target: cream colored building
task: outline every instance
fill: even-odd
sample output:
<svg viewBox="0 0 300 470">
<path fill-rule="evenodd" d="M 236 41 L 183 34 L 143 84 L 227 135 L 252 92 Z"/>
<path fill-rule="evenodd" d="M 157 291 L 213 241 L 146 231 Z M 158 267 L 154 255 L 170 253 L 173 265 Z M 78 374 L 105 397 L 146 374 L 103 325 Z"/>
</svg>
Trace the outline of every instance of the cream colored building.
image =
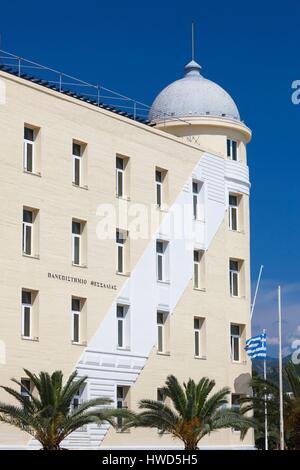
<svg viewBox="0 0 300 470">
<path fill-rule="evenodd" d="M 66 376 L 75 370 L 89 378 L 78 400 L 108 395 L 117 405 L 134 409 L 141 398 L 157 398 L 168 374 L 173 373 L 182 381 L 207 376 L 216 380 L 217 388 L 230 385 L 233 404 L 238 395 L 248 393 L 247 384 L 251 371 L 251 364 L 244 351 L 244 341 L 250 334 L 249 181 L 246 150 L 252 132 L 241 122 L 235 103 L 224 90 L 201 76 L 199 65 L 192 61 L 186 68 L 185 77 L 169 86 L 156 98 L 149 115 L 151 126 L 5 71 L 0 71 L 0 130 L 1 138 L 0 167 L 2 216 L 0 221 L 1 253 L 0 385 L 9 385 L 11 377 L 24 378 L 23 366 L 35 372 L 61 369 Z M 106 427 L 90 426 L 71 435 L 65 445 L 74 448 L 177 448 L 181 445 L 169 436 L 159 437 L 156 431 L 142 430 L 120 433 Z M 253 448 L 252 432 L 242 443 L 238 431 L 226 430 L 212 435 L 200 444 L 203 448 Z M 37 445 L 25 435 L 3 424 L 0 428 L 0 448 L 17 448 Z M 0 391 L 0 400 L 7 400 L 6 394 Z"/>
</svg>

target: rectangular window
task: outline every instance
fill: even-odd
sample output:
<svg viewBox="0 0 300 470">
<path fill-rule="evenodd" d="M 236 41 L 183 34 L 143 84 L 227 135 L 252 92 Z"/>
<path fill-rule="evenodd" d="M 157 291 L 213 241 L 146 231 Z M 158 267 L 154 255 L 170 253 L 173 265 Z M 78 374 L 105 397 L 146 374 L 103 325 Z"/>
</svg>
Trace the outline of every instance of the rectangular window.
<svg viewBox="0 0 300 470">
<path fill-rule="evenodd" d="M 241 406 L 240 401 L 243 395 L 239 394 L 231 394 L 231 406 L 233 411 L 238 412 L 239 412 Z M 240 432 L 238 428 L 233 427 L 233 431 L 238 432 Z"/>
<path fill-rule="evenodd" d="M 237 141 L 231 140 L 232 139 L 227 139 L 227 155 L 228 159 L 235 161 L 237 161 L 238 157 L 238 145 Z"/>
<path fill-rule="evenodd" d="M 194 339 L 193 337 L 194 347 L 194 354 L 195 358 L 199 358 L 204 359 L 206 358 L 206 319 L 204 318 L 198 317 L 194 317 L 193 320 L 193 331 Z"/>
<path fill-rule="evenodd" d="M 162 402 L 160 403 L 164 403 L 166 398 L 164 390 L 165 389 L 159 388 L 157 390 L 157 401 Z"/>
<path fill-rule="evenodd" d="M 23 220 L 22 241 L 22 245 L 23 253 L 29 256 L 33 256 L 33 231 L 34 215 L 35 217 L 34 211 L 27 209 L 23 208 Z"/>
<path fill-rule="evenodd" d="M 124 159 L 120 157 L 116 157 L 116 191 L 117 197 L 124 197 L 125 193 L 124 191 L 125 187 L 124 188 L 125 176 L 125 164 Z"/>
<path fill-rule="evenodd" d="M 73 184 L 77 186 L 81 186 L 81 179 L 82 151 L 82 147 L 80 144 L 76 143 L 73 142 L 72 148 L 73 168 Z"/>
<path fill-rule="evenodd" d="M 193 216 L 196 221 L 199 217 L 199 198 L 200 186 L 199 182 L 197 182 L 193 181 L 192 186 L 193 204 Z"/>
<path fill-rule="evenodd" d="M 80 265 L 81 263 L 81 245 L 82 227 L 82 223 L 77 221 L 72 220 L 72 263 L 75 265 Z"/>
<path fill-rule="evenodd" d="M 155 174 L 156 178 L 156 203 L 158 207 L 160 207 L 162 206 L 163 196 L 163 178 L 162 173 L 160 170 L 156 170 Z"/>
<path fill-rule="evenodd" d="M 72 402 L 72 410 L 76 410 L 79 406 L 81 402 L 81 396 L 80 392 L 77 392 L 74 396 Z"/>
<path fill-rule="evenodd" d="M 34 171 L 34 148 L 35 134 L 35 130 L 31 128 L 25 126 L 24 129 L 24 141 L 23 160 L 24 170 L 28 172 L 33 173 Z"/>
<path fill-rule="evenodd" d="M 229 274 L 230 288 L 230 292 L 231 296 L 236 297 L 240 296 L 239 295 L 239 270 L 240 266 L 239 265 L 239 261 L 235 260 L 230 260 L 229 263 Z"/>
<path fill-rule="evenodd" d="M 234 231 L 238 231 L 238 198 L 236 195 L 230 194 L 229 197 L 229 228 Z"/>
<path fill-rule="evenodd" d="M 196 251 L 194 251 L 194 288 L 199 288 L 200 282 L 200 254 L 198 250 Z"/>
<path fill-rule="evenodd" d="M 116 256 L 117 260 L 116 267 L 118 273 L 124 274 L 125 272 L 125 247 L 127 236 L 125 232 L 117 229 L 116 232 L 116 247 L 117 251 Z"/>
<path fill-rule="evenodd" d="M 205 251 L 203 250 L 194 250 L 193 253 L 193 285 L 194 289 L 206 290 L 205 289 Z"/>
<path fill-rule="evenodd" d="M 22 396 L 30 400 L 31 384 L 31 383 L 30 379 L 25 378 L 21 378 L 21 389 L 20 391 Z"/>
<path fill-rule="evenodd" d="M 169 198 L 168 181 L 168 171 L 164 169 L 157 167 L 155 167 L 155 192 L 156 204 L 159 209 L 168 210 L 168 206 L 167 206 Z"/>
<path fill-rule="evenodd" d="M 195 288 L 199 288 L 200 272 L 200 254 L 198 250 L 194 250 L 194 286 Z"/>
<path fill-rule="evenodd" d="M 117 304 L 116 308 L 117 328 L 117 347 L 120 348 L 128 349 L 129 347 L 129 324 L 128 326 L 129 320 L 129 310 L 128 306 Z"/>
<path fill-rule="evenodd" d="M 85 384 L 84 384 L 80 387 L 79 391 L 77 391 L 72 400 L 71 404 L 71 408 L 73 411 L 77 409 L 82 403 L 84 401 L 85 389 Z"/>
<path fill-rule="evenodd" d="M 118 343 L 117 343 L 119 348 L 123 348 L 124 346 L 124 318 L 125 320 L 124 306 L 118 305 L 117 306 L 117 325 L 118 339 Z"/>
<path fill-rule="evenodd" d="M 163 242 L 159 241 L 158 240 L 156 244 L 157 262 L 157 280 L 162 281 L 163 279 L 163 272 L 164 250 L 164 246 Z"/>
<path fill-rule="evenodd" d="M 124 387 L 120 386 L 117 386 L 117 408 L 120 409 L 124 408 L 123 404 L 124 396 Z"/>
<path fill-rule="evenodd" d="M 75 343 L 80 343 L 81 334 L 80 327 L 80 318 L 82 305 L 81 300 L 80 298 L 75 298 L 73 297 L 71 301 L 72 315 L 72 342 Z"/>
<path fill-rule="evenodd" d="M 157 312 L 157 351 L 161 353 L 165 353 L 166 351 L 166 344 L 167 340 L 166 335 L 166 325 L 168 314 L 169 313 L 163 312 Z"/>
<path fill-rule="evenodd" d="M 129 407 L 128 398 L 129 400 L 129 392 L 130 388 L 127 386 L 117 386 L 116 393 L 117 410 L 118 409 L 128 409 Z M 118 428 L 122 428 L 123 421 L 121 417 L 117 417 L 117 424 Z"/>
<path fill-rule="evenodd" d="M 240 362 L 240 338 L 241 336 L 240 325 L 231 324 L 231 357 L 232 361 L 236 362 Z"/>
<path fill-rule="evenodd" d="M 201 345 L 200 333 L 201 327 L 201 322 L 200 318 L 194 318 L 194 353 L 196 357 L 200 357 Z"/>
<path fill-rule="evenodd" d="M 168 242 L 157 240 L 156 243 L 156 247 L 157 269 L 157 280 L 159 281 L 166 282 L 167 280 L 167 252 Z"/>
<path fill-rule="evenodd" d="M 32 299 L 32 292 L 30 291 L 22 290 L 22 312 L 21 333 L 22 337 L 27 338 L 32 338 Z"/>
<path fill-rule="evenodd" d="M 231 396 L 231 400 L 232 408 L 233 410 L 238 412 L 240 408 L 240 403 L 239 401 L 242 396 L 243 395 L 237 394 L 232 394 Z"/>
</svg>

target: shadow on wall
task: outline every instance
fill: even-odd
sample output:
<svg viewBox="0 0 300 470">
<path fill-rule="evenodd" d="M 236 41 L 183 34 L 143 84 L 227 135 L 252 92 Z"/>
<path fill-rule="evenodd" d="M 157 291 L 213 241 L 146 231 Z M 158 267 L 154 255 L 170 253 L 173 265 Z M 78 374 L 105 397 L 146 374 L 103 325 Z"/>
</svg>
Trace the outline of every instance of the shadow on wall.
<svg viewBox="0 0 300 470">
<path fill-rule="evenodd" d="M 242 395 L 246 395 L 251 394 L 252 390 L 250 386 L 249 385 L 251 378 L 251 374 L 247 373 L 248 374 L 242 374 L 237 377 L 234 382 L 234 393 L 237 394 Z"/>
</svg>

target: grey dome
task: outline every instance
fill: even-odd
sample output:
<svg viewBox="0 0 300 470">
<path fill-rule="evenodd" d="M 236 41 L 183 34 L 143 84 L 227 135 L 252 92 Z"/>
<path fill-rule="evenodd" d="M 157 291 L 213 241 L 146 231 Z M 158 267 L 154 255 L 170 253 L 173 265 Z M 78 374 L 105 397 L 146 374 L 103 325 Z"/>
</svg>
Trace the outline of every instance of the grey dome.
<svg viewBox="0 0 300 470">
<path fill-rule="evenodd" d="M 149 120 L 156 121 L 170 117 L 179 117 L 177 118 L 204 116 L 215 116 L 238 120 L 240 120 L 239 112 L 235 103 L 228 93 L 217 84 L 205 78 L 200 74 L 201 66 L 193 60 L 185 66 L 185 77 L 172 83 L 161 91 L 154 101 L 149 112 Z"/>
</svg>

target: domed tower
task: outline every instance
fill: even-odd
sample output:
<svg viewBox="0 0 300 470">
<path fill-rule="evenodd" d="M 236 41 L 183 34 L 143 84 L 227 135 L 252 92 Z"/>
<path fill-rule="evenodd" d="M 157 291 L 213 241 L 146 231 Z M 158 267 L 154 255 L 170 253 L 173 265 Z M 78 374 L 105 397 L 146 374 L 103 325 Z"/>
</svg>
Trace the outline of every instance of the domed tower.
<svg viewBox="0 0 300 470">
<path fill-rule="evenodd" d="M 188 290 L 182 301 L 184 315 L 188 318 L 189 312 L 203 312 L 207 327 L 202 344 L 206 345 L 207 362 L 202 362 L 196 373 L 216 378 L 219 385 L 231 388 L 231 405 L 237 404 L 239 397 L 249 394 L 248 385 L 251 373 L 251 363 L 244 350 L 246 338 L 251 336 L 251 322 L 250 317 L 251 301 L 249 200 L 250 186 L 246 152 L 246 147 L 251 138 L 251 131 L 241 120 L 238 108 L 229 94 L 218 85 L 202 76 L 200 65 L 193 60 L 185 66 L 185 76 L 172 83 L 161 91 L 154 101 L 149 113 L 149 119 L 156 128 L 176 136 L 199 149 L 199 159 L 183 190 L 186 194 L 187 203 L 194 204 L 193 227 L 201 233 L 204 242 L 199 253 L 196 239 L 194 255 L 196 273 L 200 263 L 203 283 L 200 297 L 196 288 Z M 221 442 L 238 446 L 238 436 L 229 433 Z M 183 320 L 180 326 L 182 332 L 191 324 L 188 319 L 185 325 Z M 230 343 L 230 358 L 225 352 Z M 201 206 L 200 217 L 197 209 L 199 201 Z M 185 159 L 183 146 L 181 159 Z M 254 436 L 249 436 L 249 446 Z M 191 366 L 190 376 L 194 373 Z"/>
<path fill-rule="evenodd" d="M 246 154 L 245 147 L 251 138 L 251 131 L 241 120 L 237 106 L 229 94 L 217 84 L 203 77 L 201 73 L 201 66 L 193 60 L 185 66 L 185 74 L 183 78 L 175 81 L 162 90 L 155 99 L 150 109 L 149 116 L 150 121 L 158 128 L 199 145 L 205 149 L 212 150 L 230 158 L 232 150 L 228 141 L 235 141 L 237 155 L 232 156 L 241 162 L 246 162 Z"/>
</svg>

